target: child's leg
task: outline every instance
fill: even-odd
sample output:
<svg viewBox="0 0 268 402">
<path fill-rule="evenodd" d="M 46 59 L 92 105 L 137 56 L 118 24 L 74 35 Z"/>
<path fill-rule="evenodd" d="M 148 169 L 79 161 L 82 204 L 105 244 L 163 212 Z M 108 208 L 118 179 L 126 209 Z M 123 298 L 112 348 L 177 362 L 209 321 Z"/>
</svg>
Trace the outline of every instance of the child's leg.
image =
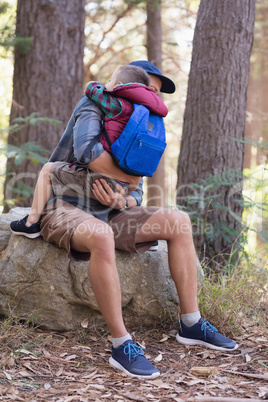
<svg viewBox="0 0 268 402">
<path fill-rule="evenodd" d="M 50 196 L 51 192 L 51 187 L 50 176 L 51 166 L 53 165 L 52 161 L 45 164 L 40 172 L 35 189 L 31 210 L 28 217 L 26 222 L 26 226 L 30 226 L 34 223 L 39 222 L 41 214 Z"/>
</svg>

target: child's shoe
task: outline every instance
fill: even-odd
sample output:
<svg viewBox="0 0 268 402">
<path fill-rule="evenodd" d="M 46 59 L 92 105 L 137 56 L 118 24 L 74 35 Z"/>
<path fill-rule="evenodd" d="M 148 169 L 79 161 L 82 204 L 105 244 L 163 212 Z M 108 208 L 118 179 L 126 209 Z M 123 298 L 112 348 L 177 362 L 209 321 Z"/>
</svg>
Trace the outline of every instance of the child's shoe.
<svg viewBox="0 0 268 402">
<path fill-rule="evenodd" d="M 28 216 L 27 214 L 24 218 L 16 221 L 11 222 L 10 227 L 12 232 L 18 235 L 22 235 L 28 238 L 34 239 L 35 238 L 39 237 L 41 232 L 40 225 L 40 221 L 36 223 L 33 223 L 30 227 L 26 226 L 26 223 Z"/>
</svg>

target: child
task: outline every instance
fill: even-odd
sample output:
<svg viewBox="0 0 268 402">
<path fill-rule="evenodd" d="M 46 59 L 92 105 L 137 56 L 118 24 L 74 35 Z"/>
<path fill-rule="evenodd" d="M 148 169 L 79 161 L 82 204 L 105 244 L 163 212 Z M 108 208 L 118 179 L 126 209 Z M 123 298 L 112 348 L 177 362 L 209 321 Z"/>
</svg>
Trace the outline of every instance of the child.
<svg viewBox="0 0 268 402">
<path fill-rule="evenodd" d="M 95 102 L 105 112 L 105 126 L 112 144 L 118 138 L 126 125 L 134 109 L 133 103 L 138 103 L 143 105 L 153 112 L 163 117 L 167 116 L 168 111 L 161 98 L 157 96 L 153 90 L 149 88 L 150 80 L 149 75 L 140 67 L 132 65 L 120 66 L 114 73 L 110 81 L 106 86 L 96 82 L 89 83 L 86 91 L 86 95 Z M 58 162 L 44 164 L 44 166 L 41 171 L 36 186 L 32 206 L 29 215 L 20 220 L 11 222 L 10 226 L 13 233 L 31 238 L 35 238 L 40 236 L 40 216 L 50 196 L 52 188 L 56 196 L 81 196 L 85 196 L 95 199 L 92 189 L 92 185 L 96 179 L 104 178 L 113 190 L 117 191 L 116 183 L 120 184 L 127 194 L 129 189 L 128 184 L 117 181 L 92 172 L 87 169 L 72 166 L 68 163 Z M 79 188 L 76 184 L 76 174 L 85 175 L 85 187 Z M 103 134 L 101 134 L 101 142 L 105 150 L 109 152 L 110 148 Z M 50 175 L 53 164 L 53 182 L 50 181 Z"/>
</svg>

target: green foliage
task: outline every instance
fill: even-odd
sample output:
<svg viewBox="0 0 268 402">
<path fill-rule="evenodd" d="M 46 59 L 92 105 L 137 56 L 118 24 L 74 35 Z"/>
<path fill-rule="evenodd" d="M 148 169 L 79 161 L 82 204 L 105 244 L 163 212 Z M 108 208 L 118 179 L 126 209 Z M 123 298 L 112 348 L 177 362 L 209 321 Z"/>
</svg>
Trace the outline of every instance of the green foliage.
<svg viewBox="0 0 268 402">
<path fill-rule="evenodd" d="M 28 185 L 22 180 L 16 180 L 15 185 L 13 185 L 7 184 L 6 189 L 12 196 L 7 199 L 5 199 L 5 204 L 9 206 L 9 208 L 13 208 L 26 198 L 33 196 L 34 192 L 34 188 L 33 187 Z M 11 178 L 11 183 L 13 183 Z"/>
<path fill-rule="evenodd" d="M 233 138 L 232 139 L 236 142 L 246 144 L 254 147 L 255 148 L 256 148 L 265 154 L 266 158 L 266 163 L 268 160 L 268 141 L 263 141 L 262 138 L 256 139 L 245 139 L 241 140 Z"/>
<path fill-rule="evenodd" d="M 192 183 L 188 187 L 192 189 L 192 194 L 188 195 L 186 201 L 183 197 L 183 205 L 179 205 L 179 208 L 184 210 L 190 215 L 193 226 L 193 233 L 197 247 L 201 246 L 205 243 L 209 251 L 210 244 L 214 243 L 217 238 L 222 237 L 229 244 L 234 244 L 236 252 L 242 251 L 247 244 L 249 232 L 254 232 L 263 243 L 267 245 L 268 241 L 268 194 L 267 190 L 268 182 L 268 168 L 264 165 L 258 167 L 255 171 L 251 170 L 246 170 L 243 174 L 238 170 L 230 170 L 214 176 L 210 175 L 206 180 L 201 180 L 200 184 Z M 262 147 L 263 152 L 268 149 L 268 144 L 252 141 L 245 141 L 257 147 Z M 232 203 L 227 200 L 222 198 L 221 192 L 222 186 L 230 188 L 227 192 Z M 217 211 L 224 211 L 223 216 L 227 218 L 220 221 L 214 220 L 214 212 L 217 217 Z M 243 212 L 242 218 L 235 211 L 232 205 L 242 206 Z M 237 223 L 237 228 L 231 227 L 228 218 L 231 216 Z M 240 193 L 243 189 L 242 197 L 240 199 Z"/>
<path fill-rule="evenodd" d="M 244 200 L 246 207 L 244 214 L 244 219 L 251 231 L 256 233 L 257 236 L 268 250 L 267 245 L 268 247 L 268 194 L 267 190 L 268 186 L 268 169 L 265 165 L 259 167 L 253 171 L 251 170 L 246 170 L 245 173 Z"/>
<path fill-rule="evenodd" d="M 0 14 L 1 18 L 0 29 L 0 57 L 5 57 L 7 53 L 7 51 L 10 47 L 10 42 L 14 41 L 15 33 L 15 17 L 14 10 L 7 1 L 0 1 Z"/>
<path fill-rule="evenodd" d="M 206 180 L 202 179 L 199 184 L 197 183 L 191 183 L 188 187 L 192 189 L 192 194 L 189 194 L 186 200 L 183 196 L 183 205 L 178 205 L 178 208 L 186 211 L 191 218 L 193 226 L 193 234 L 196 239 L 198 244 L 203 244 L 204 240 L 205 240 L 208 246 L 220 236 L 222 236 L 228 243 L 232 243 L 236 238 L 240 236 L 240 231 L 230 227 L 228 220 L 222 220 L 219 222 L 214 219 L 213 212 L 216 211 L 224 211 L 227 219 L 229 213 L 235 216 L 235 214 L 222 198 L 221 189 L 223 187 L 229 187 L 230 193 L 238 185 L 240 190 L 242 190 L 243 176 L 239 170 L 230 169 L 217 175 L 210 175 Z M 243 200 L 239 199 L 239 190 L 238 192 L 238 197 L 233 202 L 239 204 L 243 203 Z M 239 216 L 236 216 L 237 220 L 241 220 Z"/>
<path fill-rule="evenodd" d="M 242 325 L 246 317 L 258 322 L 261 324 L 261 307 L 262 299 L 267 292 L 268 274 L 267 269 L 258 267 L 251 262 L 247 261 L 241 261 L 226 274 L 215 275 L 215 273 L 207 275 L 205 279 L 200 283 L 198 292 L 199 306 L 201 315 L 213 323 L 218 330 L 228 336 L 232 336 L 236 334 L 241 333 L 243 329 Z"/>
<path fill-rule="evenodd" d="M 124 2 L 125 3 L 133 6 L 137 6 L 142 3 L 146 3 L 145 2 L 144 0 L 123 0 Z M 159 3 L 159 0 L 154 0 L 158 3 Z"/>
<path fill-rule="evenodd" d="M 3 129 L 0 129 L 0 133 L 3 132 L 14 133 L 30 125 L 34 126 L 38 123 L 47 122 L 55 126 L 59 126 L 63 122 L 53 119 L 52 119 L 45 117 L 39 117 L 38 118 L 39 114 L 38 112 L 33 112 L 35 113 L 32 113 L 28 116 L 24 118 L 25 117 L 20 117 L 13 119 L 12 125 L 7 128 Z"/>
<path fill-rule="evenodd" d="M 23 54 L 27 54 L 29 52 L 33 39 L 32 37 L 22 37 L 16 36 L 16 37 L 9 40 L 6 39 L 5 42 L 0 42 L 0 45 L 5 47 L 7 49 L 14 47 L 21 53 Z"/>
<path fill-rule="evenodd" d="M 30 49 L 33 39 L 34 38 L 28 37 L 22 37 L 17 33 L 15 36 L 15 14 L 16 16 L 15 9 L 15 5 L 11 5 L 5 1 L 0 1 L 0 14 L 1 18 L 0 31 L 0 57 L 6 57 L 10 49 L 16 48 L 20 53 L 26 54 Z"/>
<path fill-rule="evenodd" d="M 47 158 L 43 157 L 42 154 L 49 154 L 49 151 L 46 150 L 41 147 L 38 143 L 34 142 L 28 142 L 24 144 L 23 144 L 19 147 L 12 145 L 8 144 L 7 146 L 0 148 L 1 151 L 5 152 L 7 158 L 10 159 L 14 158 L 14 162 L 16 166 L 19 166 L 25 159 L 29 159 L 32 161 L 33 165 L 37 165 L 39 163 L 45 164 L 47 162 Z"/>
<path fill-rule="evenodd" d="M 8 160 L 13 159 L 15 166 L 19 166 L 24 160 L 30 160 L 33 165 L 44 164 L 47 162 L 47 156 L 50 152 L 37 143 L 29 141 L 19 146 L 9 144 L 0 146 L 1 154 L 5 156 Z M 39 123 L 49 123 L 57 126 L 61 124 L 61 122 L 57 120 L 44 117 L 39 117 L 39 113 L 35 112 L 24 118 L 22 117 L 15 118 L 12 125 L 7 128 L 0 130 L 0 134 L 2 132 L 14 133 L 18 132 L 22 129 L 30 126 L 34 126 Z M 7 189 L 12 194 L 16 196 L 16 198 L 6 200 L 8 205 L 13 206 L 24 198 L 27 198 L 33 195 L 34 189 L 20 180 L 15 181 L 17 186 L 7 185 Z M 10 178 L 15 174 L 9 173 Z M 2 176 L 6 176 L 6 174 L 2 174 Z M 10 183 L 13 183 L 12 178 Z"/>
<path fill-rule="evenodd" d="M 34 194 L 34 190 L 33 187 L 27 185 L 23 182 L 22 181 L 18 181 L 17 183 L 16 181 L 16 185 L 15 189 L 14 187 L 7 186 L 8 190 L 12 191 L 12 192 L 18 196 L 16 199 L 12 200 L 8 200 L 8 203 L 11 205 L 15 205 L 15 203 L 24 198 L 27 198 L 33 195 Z"/>
<path fill-rule="evenodd" d="M 2 14 L 6 13 L 9 7 L 9 3 L 6 1 L 1 1 L 0 4 L 0 14 Z"/>
</svg>

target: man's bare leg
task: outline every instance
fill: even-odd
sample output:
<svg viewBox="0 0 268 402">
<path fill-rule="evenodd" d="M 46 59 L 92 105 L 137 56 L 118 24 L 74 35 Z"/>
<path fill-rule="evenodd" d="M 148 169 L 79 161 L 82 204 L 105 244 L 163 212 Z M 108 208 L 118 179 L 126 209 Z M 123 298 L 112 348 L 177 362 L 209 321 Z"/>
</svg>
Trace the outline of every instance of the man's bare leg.
<svg viewBox="0 0 268 402">
<path fill-rule="evenodd" d="M 105 223 L 95 218 L 91 218 L 80 224 L 76 229 L 71 240 L 71 247 L 76 250 L 83 252 L 90 252 L 91 256 L 89 266 L 89 275 L 91 284 L 100 310 L 110 330 L 112 337 L 117 338 L 126 335 L 127 331 L 124 324 L 122 316 L 121 297 L 121 292 L 119 278 L 115 258 L 115 250 L 113 233 L 110 227 Z"/>
<path fill-rule="evenodd" d="M 76 229 L 71 240 L 71 247 L 79 251 L 91 253 L 89 268 L 89 274 L 92 287 L 95 294 L 98 305 L 105 320 L 111 332 L 113 345 L 112 352 L 109 362 L 113 367 L 123 371 L 130 376 L 145 378 L 156 378 L 161 374 L 145 357 L 142 349 L 133 342 L 125 327 L 122 316 L 120 283 L 116 265 L 115 256 L 114 236 L 111 228 L 105 223 L 92 217 L 80 224 Z"/>
<path fill-rule="evenodd" d="M 185 213 L 181 211 L 165 209 L 161 209 L 152 215 L 136 234 L 136 243 L 157 240 L 166 240 L 168 247 L 168 256 L 170 272 L 175 284 L 180 301 L 181 313 L 186 314 L 198 311 L 197 292 L 197 282 L 196 259 L 196 255 L 192 236 L 191 223 L 189 216 Z"/>
<path fill-rule="evenodd" d="M 165 210 L 161 209 L 150 217 L 145 224 L 141 227 L 136 236 L 136 243 L 157 240 L 167 240 L 168 248 L 169 268 L 177 290 L 180 301 L 181 309 L 181 325 L 176 336 L 176 340 L 180 343 L 186 345 L 201 345 L 217 350 L 232 351 L 237 349 L 238 345 L 230 339 L 222 335 L 209 323 L 201 318 L 198 308 L 197 293 L 197 280 L 196 257 L 192 236 L 190 219 L 187 214 L 177 210 Z"/>
</svg>

